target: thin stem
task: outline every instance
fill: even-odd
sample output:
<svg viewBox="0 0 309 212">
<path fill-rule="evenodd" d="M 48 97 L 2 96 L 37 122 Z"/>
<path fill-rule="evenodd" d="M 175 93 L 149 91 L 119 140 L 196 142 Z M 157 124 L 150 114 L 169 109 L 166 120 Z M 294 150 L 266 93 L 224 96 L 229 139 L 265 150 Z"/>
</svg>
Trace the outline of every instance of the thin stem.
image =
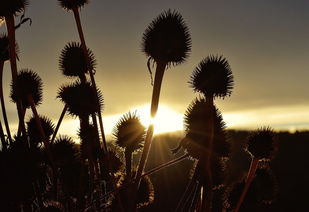
<svg viewBox="0 0 309 212">
<path fill-rule="evenodd" d="M 170 166 L 182 161 L 183 160 L 187 158 L 188 158 L 189 155 L 188 154 L 184 154 L 184 155 L 172 160 L 158 166 L 144 173 L 142 176 L 143 177 L 147 175 L 150 175 L 156 172 L 161 170 L 162 169 Z"/>
<path fill-rule="evenodd" d="M 13 15 L 9 15 L 5 17 L 5 19 L 8 33 L 9 43 L 9 50 L 11 69 L 13 84 L 17 87 L 15 87 L 17 95 L 17 102 L 16 102 L 18 114 L 19 121 L 21 124 L 21 129 L 23 133 L 24 136 L 26 136 L 26 132 L 24 123 L 23 112 L 23 108 L 22 103 L 19 97 L 19 87 L 17 83 L 17 71 L 16 54 L 16 50 L 15 52 L 16 47 L 15 30 L 15 26 L 14 17 Z"/>
<path fill-rule="evenodd" d="M 36 108 L 33 98 L 31 95 L 28 95 L 27 99 L 30 104 L 35 120 L 36 125 L 38 129 L 42 139 L 47 152 L 47 154 L 51 163 L 53 168 L 55 169 L 56 166 L 55 165 L 50 149 L 49 143 L 45 135 L 44 129 L 43 128 L 38 114 Z"/>
<path fill-rule="evenodd" d="M 126 149 L 125 152 L 126 169 L 126 176 L 128 180 L 131 180 L 131 176 L 132 164 L 132 151 L 130 151 Z"/>
<path fill-rule="evenodd" d="M 8 138 L 10 143 L 12 143 L 12 141 L 9 125 L 7 117 L 5 105 L 3 93 L 3 71 L 4 61 L 0 61 L 0 96 L 2 111 L 4 122 Z"/>
<path fill-rule="evenodd" d="M 88 65 L 89 63 L 89 61 L 87 48 L 86 44 L 82 27 L 79 13 L 78 8 L 73 8 L 73 11 L 77 27 L 80 39 L 84 53 L 85 56 L 87 60 Z M 100 105 L 98 105 L 99 109 L 98 111 L 99 122 L 102 139 L 103 145 L 103 149 L 106 154 L 107 151 L 107 146 L 106 141 L 103 124 L 101 112 L 100 114 Z M 89 72 L 92 85 L 93 88 L 96 96 L 97 99 L 98 97 L 98 95 L 97 88 L 92 69 L 89 69 Z"/>
<path fill-rule="evenodd" d="M 153 90 L 151 104 L 151 111 L 150 111 L 152 120 L 154 118 L 155 118 L 158 108 L 160 94 L 161 86 L 165 69 L 167 63 L 163 63 L 159 62 L 157 64 Z M 154 127 L 151 123 L 147 131 L 145 142 L 141 158 L 139 163 L 138 170 L 136 175 L 137 187 L 139 186 L 141 180 L 142 172 L 144 171 L 145 167 L 147 161 L 151 146 L 153 134 Z"/>
<path fill-rule="evenodd" d="M 61 124 L 65 114 L 68 108 L 68 107 L 66 104 L 63 109 L 57 124 L 51 140 L 51 143 L 53 143 L 56 137 Z"/>
<path fill-rule="evenodd" d="M 244 187 L 241 195 L 238 201 L 235 209 L 234 212 L 238 212 L 245 197 L 252 182 L 254 178 L 255 174 L 256 171 L 258 166 L 259 160 L 260 159 L 254 158 L 253 158 L 251 162 L 250 169 L 249 169 L 247 177 L 245 186 Z"/>
<path fill-rule="evenodd" d="M 194 186 L 196 183 L 196 173 L 195 171 L 193 176 L 194 177 L 192 177 L 187 185 L 183 194 L 177 205 L 176 210 L 175 208 L 175 212 L 181 211 L 183 209 L 185 202 L 185 201 L 188 197 L 194 187 Z"/>
</svg>

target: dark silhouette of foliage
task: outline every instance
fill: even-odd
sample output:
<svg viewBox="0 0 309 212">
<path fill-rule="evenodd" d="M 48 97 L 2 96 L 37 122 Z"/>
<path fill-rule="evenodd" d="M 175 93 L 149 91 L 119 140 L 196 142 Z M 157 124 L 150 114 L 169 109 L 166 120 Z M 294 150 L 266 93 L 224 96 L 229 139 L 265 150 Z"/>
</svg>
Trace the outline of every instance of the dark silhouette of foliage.
<svg viewBox="0 0 309 212">
<path fill-rule="evenodd" d="M 61 54 L 59 61 L 59 65 L 60 69 L 65 76 L 81 76 L 85 74 L 89 71 L 89 69 L 93 70 L 95 68 L 96 62 L 94 56 L 94 55 L 88 47 L 87 51 L 88 55 L 88 59 L 85 57 L 82 46 L 79 43 L 75 42 L 71 42 L 66 45 L 62 51 Z"/>
<path fill-rule="evenodd" d="M 43 138 L 41 136 L 36 124 L 35 118 L 33 116 L 27 123 L 27 128 L 30 141 L 34 146 L 37 146 L 37 144 L 41 143 Z M 40 116 L 39 118 L 46 137 L 49 140 L 54 131 L 54 125 L 50 119 L 45 116 Z"/>
<path fill-rule="evenodd" d="M 63 86 L 59 89 L 57 98 L 60 98 L 62 102 L 64 102 L 67 106 L 68 104 L 68 111 L 71 115 L 76 116 L 89 116 L 90 114 L 97 113 L 101 112 L 101 111 L 103 107 L 103 97 L 100 91 L 98 90 L 97 89 L 98 94 L 97 98 L 96 95 L 93 89 L 90 84 L 91 83 L 80 83 L 78 81 L 70 85 L 67 85 Z"/>
<path fill-rule="evenodd" d="M 25 139 L 21 137 L 15 137 L 13 143 L 9 147 L 7 151 L 0 151 L 0 170 L 2 170 L 0 177 L 0 204 L 1 208 L 5 208 L 5 205 L 9 207 L 9 205 L 18 205 L 29 201 L 33 201 L 34 196 L 34 192 L 33 183 L 42 178 L 41 171 L 40 163 L 42 158 L 39 149 L 35 148 L 29 149 Z"/>
<path fill-rule="evenodd" d="M 145 135 L 145 128 L 141 123 L 139 117 L 134 113 L 128 112 L 122 116 L 116 125 L 113 131 L 113 135 L 118 146 L 123 148 L 128 149 L 128 151 L 132 152 L 141 148 Z"/>
<path fill-rule="evenodd" d="M 262 159 L 271 159 L 274 155 L 277 149 L 276 144 L 274 137 L 274 132 L 269 128 L 261 128 L 250 135 L 248 139 L 248 150 L 255 158 Z"/>
<path fill-rule="evenodd" d="M 206 96 L 210 96 L 219 97 L 223 98 L 231 95 L 234 83 L 233 78 L 232 72 L 229 64 L 227 60 L 222 56 L 215 56 L 211 55 L 202 60 L 199 64 L 195 69 L 192 74 L 189 82 L 194 91 L 202 93 Z"/>
<path fill-rule="evenodd" d="M 71 10 L 75 8 L 80 8 L 84 6 L 84 5 L 88 3 L 88 0 L 58 0 L 59 4 L 60 2 L 61 7 L 62 7 L 67 10 Z"/>
<path fill-rule="evenodd" d="M 10 59 L 9 54 L 9 40 L 7 36 L 8 35 L 2 34 L 0 36 L 0 61 L 8 61 Z"/>
<path fill-rule="evenodd" d="M 2 0 L 0 10 L 0 17 L 3 17 L 11 15 L 15 15 L 24 11 L 26 6 L 28 5 L 28 0 Z"/>
<path fill-rule="evenodd" d="M 44 208 L 43 206 L 42 212 L 64 212 L 64 209 L 60 202 L 54 201 L 49 201 L 44 203 Z"/>
<path fill-rule="evenodd" d="M 172 64 L 176 65 L 184 62 L 188 55 L 191 50 L 191 40 L 190 36 L 189 31 L 182 17 L 179 12 L 168 10 L 159 15 L 158 17 L 153 20 L 146 30 L 143 35 L 142 49 L 145 54 L 150 57 L 154 59 L 156 62 L 160 61 L 167 64 Z"/>
<path fill-rule="evenodd" d="M 29 101 L 28 100 L 28 96 L 32 96 L 33 99 L 36 106 L 37 105 L 41 104 L 42 100 L 42 81 L 40 77 L 34 72 L 32 70 L 26 69 L 22 69 L 18 74 L 16 83 L 18 84 L 19 89 L 19 93 L 22 103 L 22 104 L 25 108 L 29 108 L 31 106 Z M 18 97 L 16 91 L 16 86 L 12 81 L 11 86 L 11 92 L 10 96 L 13 102 L 16 103 Z"/>
</svg>

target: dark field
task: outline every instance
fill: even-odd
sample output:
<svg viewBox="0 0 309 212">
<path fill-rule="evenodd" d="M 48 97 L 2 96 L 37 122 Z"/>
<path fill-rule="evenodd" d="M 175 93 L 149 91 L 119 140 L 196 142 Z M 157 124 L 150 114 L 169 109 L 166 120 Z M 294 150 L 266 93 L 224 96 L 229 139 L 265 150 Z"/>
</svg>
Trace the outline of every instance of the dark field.
<svg viewBox="0 0 309 212">
<path fill-rule="evenodd" d="M 308 181 L 309 177 L 309 162 L 308 158 L 309 152 L 309 132 L 296 132 L 292 134 L 287 132 L 281 132 L 276 134 L 279 144 L 279 151 L 277 155 L 271 163 L 271 167 L 276 177 L 278 184 L 278 189 L 277 198 L 269 208 L 262 211 L 280 212 L 289 211 L 305 212 L 309 211 L 309 206 L 307 200 L 309 193 L 309 185 Z M 186 160 L 151 175 L 155 190 L 155 203 L 142 211 L 174 211 L 187 183 L 193 163 L 193 160 Z M 149 162 L 146 168 L 148 170 L 159 164 L 163 163 L 175 157 L 169 151 L 176 146 L 182 136 L 181 133 L 175 134 L 165 134 L 156 136 L 152 148 L 150 155 Z M 244 142 L 248 134 L 248 131 L 229 131 L 230 141 L 234 144 L 240 144 Z M 233 145 L 235 150 L 239 145 Z M 179 152 L 177 156 L 182 155 Z"/>
</svg>

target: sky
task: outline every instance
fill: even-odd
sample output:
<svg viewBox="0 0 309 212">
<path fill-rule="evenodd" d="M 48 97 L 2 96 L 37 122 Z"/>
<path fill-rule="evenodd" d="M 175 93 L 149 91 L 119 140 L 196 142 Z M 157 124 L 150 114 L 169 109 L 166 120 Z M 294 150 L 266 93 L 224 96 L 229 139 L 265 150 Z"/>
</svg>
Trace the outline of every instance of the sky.
<svg viewBox="0 0 309 212">
<path fill-rule="evenodd" d="M 298 130 L 309 129 L 309 12 L 309 2 L 305 0 L 261 0 L 257 1 L 237 0 L 233 1 L 227 0 L 158 0 L 154 1 L 134 0 L 116 0 L 112 1 L 92 0 L 81 11 L 81 17 L 87 44 L 95 55 L 97 62 L 96 81 L 104 96 L 103 120 L 107 133 L 111 132 L 115 123 L 123 113 L 136 110 L 140 113 L 142 121 L 147 125 L 148 111 L 152 88 L 149 73 L 147 69 L 147 58 L 141 51 L 142 34 L 150 22 L 162 12 L 168 9 L 173 9 L 181 13 L 189 29 L 192 40 L 192 52 L 185 63 L 166 70 L 162 86 L 158 120 L 157 129 L 178 130 L 182 128 L 183 115 L 190 103 L 199 95 L 190 88 L 188 83 L 191 73 L 201 60 L 211 54 L 224 56 L 228 60 L 233 72 L 235 84 L 231 97 L 214 100 L 223 115 L 229 129 L 254 129 L 264 126 L 270 126 L 277 130 Z M 26 17 L 32 18 L 32 25 L 25 24 L 16 31 L 20 52 L 18 68 L 29 68 L 37 72 L 44 81 L 43 104 L 38 107 L 39 114 L 48 116 L 56 123 L 64 105 L 56 97 L 59 86 L 74 80 L 62 75 L 58 65 L 60 53 L 67 42 L 79 41 L 73 14 L 61 8 L 57 0 L 31 0 L 26 12 Z M 16 108 L 8 98 L 11 78 L 9 63 L 5 63 L 4 90 L 10 122 L 13 126 L 17 121 Z M 75 134 L 78 127 L 78 120 L 67 115 L 59 133 Z M 1 24 L 0 32 L 5 32 L 5 24 Z M 29 111 L 25 117 L 29 118 L 31 113 Z"/>
</svg>

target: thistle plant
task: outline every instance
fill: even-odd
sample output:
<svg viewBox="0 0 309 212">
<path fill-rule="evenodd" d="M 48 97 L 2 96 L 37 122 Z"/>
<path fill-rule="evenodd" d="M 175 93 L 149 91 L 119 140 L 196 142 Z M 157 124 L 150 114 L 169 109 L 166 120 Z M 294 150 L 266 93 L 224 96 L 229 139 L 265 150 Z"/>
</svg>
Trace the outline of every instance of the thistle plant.
<svg viewBox="0 0 309 212">
<path fill-rule="evenodd" d="M 36 146 L 41 143 L 43 142 L 42 137 L 40 135 L 40 133 L 36 125 L 36 119 L 35 117 L 31 117 L 29 121 L 27 123 L 27 131 L 29 138 L 29 139 L 31 146 Z M 52 122 L 48 117 L 44 116 L 39 116 L 40 122 L 42 125 L 43 130 L 47 140 L 50 141 L 50 138 L 54 131 L 54 126 Z"/>
<path fill-rule="evenodd" d="M 16 48 L 15 29 L 14 16 L 16 16 L 20 13 L 25 11 L 25 8 L 28 4 L 28 0 L 5 0 L 1 3 L 0 14 L 0 18 L 5 20 L 7 28 L 9 43 L 9 51 L 11 68 L 12 76 L 13 83 L 16 84 L 16 93 L 18 97 L 19 95 L 19 89 L 17 85 L 18 84 L 14 82 L 17 80 L 17 73 L 16 52 Z M 26 134 L 23 118 L 23 106 L 20 100 L 17 98 L 16 104 L 17 106 L 18 116 L 21 128 L 24 134 Z"/>
<path fill-rule="evenodd" d="M 191 49 L 191 40 L 189 31 L 181 15 L 175 11 L 168 10 L 162 13 L 156 18 L 151 23 L 143 34 L 143 40 L 142 45 L 143 51 L 149 58 L 149 60 L 153 60 L 156 65 L 156 69 L 152 95 L 150 115 L 152 119 L 155 118 L 158 109 L 160 92 L 164 73 L 167 67 L 180 64 L 184 62 L 188 56 Z M 137 185 L 139 185 L 144 168 L 147 161 L 152 141 L 154 127 L 151 123 L 147 131 L 144 147 L 136 175 Z"/>
<path fill-rule="evenodd" d="M 1 34 L 3 35 L 0 35 L 0 97 L 2 112 L 3 117 L 7 135 L 10 143 L 12 143 L 12 140 L 9 125 L 7 117 L 6 110 L 3 93 L 3 73 L 4 63 L 10 59 L 9 54 L 9 39 L 5 34 Z M 16 44 L 16 48 L 15 52 L 17 52 L 17 46 Z"/>
<path fill-rule="evenodd" d="M 139 117 L 134 113 L 128 112 L 122 116 L 116 125 L 114 129 L 113 135 L 115 138 L 116 144 L 120 147 L 124 149 L 125 158 L 126 164 L 126 176 L 129 181 L 132 177 L 131 173 L 132 169 L 132 155 L 134 151 L 139 150 L 142 146 L 143 141 L 145 136 L 145 128 L 141 123 Z"/>
<path fill-rule="evenodd" d="M 203 189 L 202 208 L 203 211 L 210 211 L 212 206 L 212 195 L 213 181 L 211 163 L 211 157 L 218 157 L 227 156 L 228 152 L 228 145 L 226 142 L 226 138 L 222 137 L 217 142 L 216 140 L 220 135 L 220 128 L 223 133 L 222 118 L 220 122 L 220 116 L 214 104 L 214 97 L 224 98 L 231 94 L 233 86 L 233 76 L 228 61 L 222 56 L 213 56 L 211 55 L 202 60 L 195 69 L 192 74 L 189 82 L 194 91 L 201 93 L 204 97 L 203 103 L 197 104 L 193 107 L 189 108 L 189 114 L 185 118 L 191 123 L 186 127 L 194 129 L 187 133 L 186 137 L 183 141 L 184 144 L 189 143 L 187 139 L 196 140 L 202 139 L 208 142 L 203 142 L 206 147 L 206 151 L 197 155 L 206 155 L 198 160 L 205 166 L 206 175 L 208 183 Z M 197 144 L 194 149 L 204 146 L 200 144 L 201 142 L 196 142 Z M 200 132 L 205 135 L 198 135 L 196 131 Z M 198 116 L 201 113 L 204 119 Z M 193 145 L 187 147 L 194 147 Z M 201 108 L 205 106 L 205 109 Z M 195 144 L 192 141 L 191 144 Z"/>
<path fill-rule="evenodd" d="M 69 11 L 73 11 L 74 17 L 75 19 L 78 32 L 80 38 L 81 46 L 83 50 L 84 56 L 86 57 L 88 70 L 90 76 L 92 88 L 96 95 L 99 102 L 99 97 L 97 92 L 97 88 L 96 84 L 92 67 L 91 58 L 88 57 L 88 51 L 83 31 L 82 27 L 79 13 L 79 9 L 83 7 L 84 5 L 88 3 L 88 0 L 75 0 L 77 1 L 69 0 L 58 0 L 60 4 L 65 10 Z M 102 139 L 103 143 L 104 151 L 107 151 L 107 148 L 106 141 L 101 113 L 98 113 L 99 122 Z"/>
<path fill-rule="evenodd" d="M 250 167 L 243 190 L 235 208 L 234 212 L 238 212 L 240 208 L 248 190 L 254 178 L 255 173 L 258 167 L 259 161 L 264 160 L 271 160 L 276 152 L 276 143 L 274 138 L 274 134 L 271 128 L 264 127 L 254 132 L 249 136 L 247 150 L 252 154 L 252 158 Z"/>
</svg>

